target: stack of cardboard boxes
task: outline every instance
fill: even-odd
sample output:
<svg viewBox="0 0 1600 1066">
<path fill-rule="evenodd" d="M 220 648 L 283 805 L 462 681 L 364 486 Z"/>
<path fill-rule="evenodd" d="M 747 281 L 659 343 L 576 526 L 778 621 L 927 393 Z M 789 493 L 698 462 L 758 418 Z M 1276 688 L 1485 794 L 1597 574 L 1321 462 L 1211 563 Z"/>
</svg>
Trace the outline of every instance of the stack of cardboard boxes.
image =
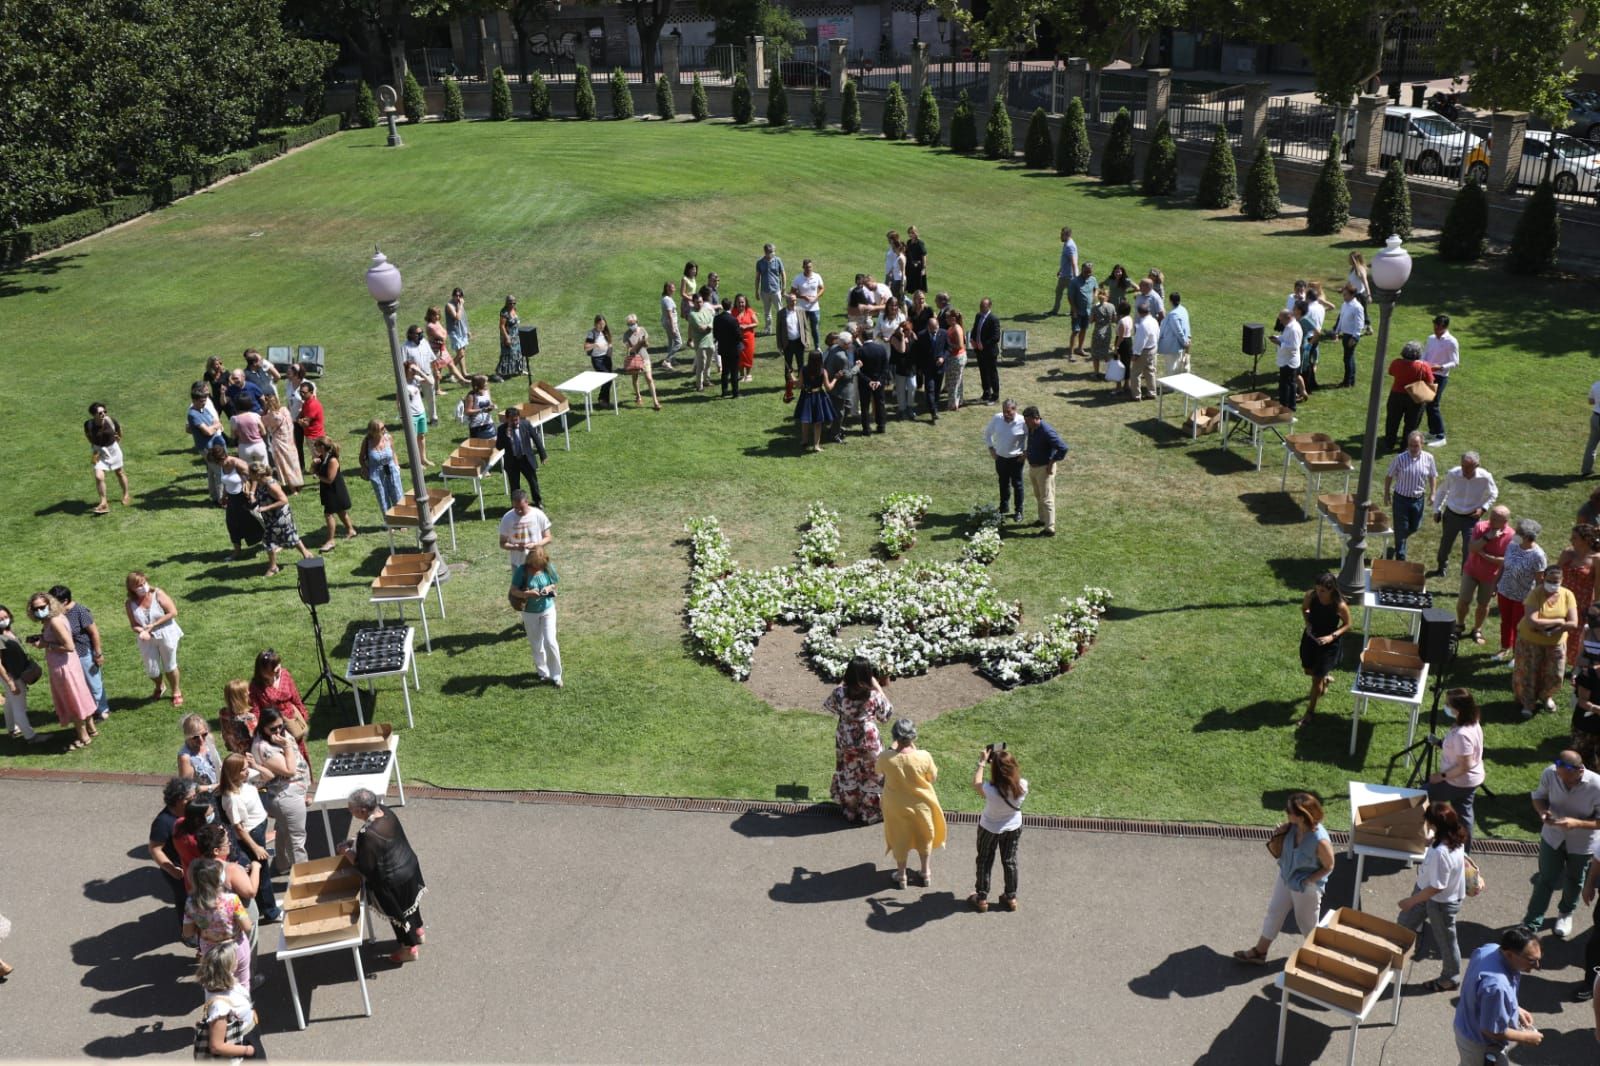
<svg viewBox="0 0 1600 1066">
<path fill-rule="evenodd" d="M 1315 928 L 1290 958 L 1284 969 L 1286 988 L 1353 1013 L 1360 1013 L 1387 971 L 1394 971 L 1393 980 L 1398 983 L 1417 940 L 1415 934 L 1401 926 L 1350 908 L 1341 908 L 1327 924 Z"/>
</svg>

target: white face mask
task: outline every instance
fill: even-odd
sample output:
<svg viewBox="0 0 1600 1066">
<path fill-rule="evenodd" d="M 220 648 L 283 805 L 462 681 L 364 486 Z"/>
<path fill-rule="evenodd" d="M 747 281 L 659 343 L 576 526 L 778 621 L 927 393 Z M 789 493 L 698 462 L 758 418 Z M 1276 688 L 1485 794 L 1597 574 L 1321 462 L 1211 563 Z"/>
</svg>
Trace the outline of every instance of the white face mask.
<svg viewBox="0 0 1600 1066">
<path fill-rule="evenodd" d="M 40 607 L 32 610 L 31 612 L 36 619 L 43 620 L 49 618 L 49 611 L 48 607 Z"/>
<path fill-rule="evenodd" d="M 8 617 L 0 617 L 0 631 L 5 631 L 10 629 L 12 625 L 12 620 Z"/>
<path fill-rule="evenodd" d="M 149 584 L 143 584 L 137 587 L 137 593 L 141 598 L 149 594 L 151 590 Z"/>
<path fill-rule="evenodd" d="M 1560 582 L 1545 581 L 1543 584 L 1544 589 L 1548 592 L 1553 593 L 1557 591 L 1562 587 Z"/>
</svg>

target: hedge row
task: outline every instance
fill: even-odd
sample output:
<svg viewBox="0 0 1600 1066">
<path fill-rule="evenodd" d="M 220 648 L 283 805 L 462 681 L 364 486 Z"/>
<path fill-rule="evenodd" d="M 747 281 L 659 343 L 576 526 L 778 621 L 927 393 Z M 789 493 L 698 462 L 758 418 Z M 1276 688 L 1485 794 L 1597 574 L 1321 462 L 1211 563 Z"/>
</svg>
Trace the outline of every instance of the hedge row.
<svg viewBox="0 0 1600 1066">
<path fill-rule="evenodd" d="M 230 175 L 240 173 L 296 148 L 339 131 L 339 115 L 330 115 L 304 126 L 262 130 L 262 141 L 253 147 L 201 162 L 192 174 L 172 176 L 142 193 L 121 196 L 85 209 L 0 235 L 0 265 L 15 266 L 31 256 L 74 242 L 173 202 Z"/>
</svg>

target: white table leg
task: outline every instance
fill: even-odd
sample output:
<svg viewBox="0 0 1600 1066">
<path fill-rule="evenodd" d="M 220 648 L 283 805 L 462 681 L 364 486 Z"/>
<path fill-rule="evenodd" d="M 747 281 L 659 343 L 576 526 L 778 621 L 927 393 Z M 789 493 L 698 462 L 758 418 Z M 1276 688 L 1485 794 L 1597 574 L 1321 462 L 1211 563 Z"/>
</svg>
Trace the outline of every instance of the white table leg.
<svg viewBox="0 0 1600 1066">
<path fill-rule="evenodd" d="M 399 675 L 402 683 L 402 690 L 407 713 L 408 728 L 414 728 L 414 724 L 411 700 L 410 697 L 410 690 L 404 672 Z"/>
<path fill-rule="evenodd" d="M 351 687 L 357 713 L 358 725 L 364 725 L 363 711 L 360 696 L 361 683 L 358 679 Z"/>
<path fill-rule="evenodd" d="M 1360 1025 L 1359 1018 L 1351 1021 L 1349 1047 L 1347 1057 L 1347 1066 L 1354 1066 L 1357 1041 Z"/>
<path fill-rule="evenodd" d="M 1219 427 L 1219 445 L 1224 451 L 1228 451 L 1228 432 L 1229 410 L 1225 404 L 1221 405 Z"/>
<path fill-rule="evenodd" d="M 1364 866 L 1365 854 L 1356 853 L 1356 867 L 1352 905 L 1354 909 L 1361 910 L 1361 903 L 1362 887 L 1364 876 Z"/>
<path fill-rule="evenodd" d="M 1164 394 L 1165 390 L 1162 387 L 1159 381 L 1157 381 L 1156 388 L 1158 404 L 1158 413 L 1157 417 L 1159 422 L 1163 420 Z"/>
<path fill-rule="evenodd" d="M 1400 1020 L 1401 1002 L 1403 994 L 1403 983 L 1404 973 L 1403 969 L 1396 969 L 1392 982 L 1395 996 L 1392 1025 L 1398 1026 Z"/>
<path fill-rule="evenodd" d="M 569 411 L 561 413 L 561 418 L 562 428 L 565 440 L 565 449 L 571 451 L 569 419 L 570 408 Z"/>
<path fill-rule="evenodd" d="M 297 1029 L 303 1030 L 307 1027 L 299 997 L 294 968 L 293 958 L 284 960 L 291 991 L 291 999 L 294 1005 Z"/>
<path fill-rule="evenodd" d="M 359 945 L 352 949 L 357 974 L 362 994 L 366 1017 L 372 1017 L 372 1011 L 369 992 L 364 973 L 364 967 L 361 957 Z"/>
<path fill-rule="evenodd" d="M 331 827 L 331 820 L 326 806 L 324 805 L 320 809 L 325 828 L 325 833 L 327 838 L 330 854 L 334 854 L 334 842 Z"/>
<path fill-rule="evenodd" d="M 508 472 L 505 468 L 504 462 L 502 462 L 501 467 L 503 486 L 506 495 L 509 497 L 510 493 Z"/>
<path fill-rule="evenodd" d="M 396 784 L 399 795 L 399 801 L 397 805 L 403 807 L 406 803 L 403 782 L 403 778 L 398 761 L 397 749 L 393 754 L 392 758 L 393 768 Z"/>
<path fill-rule="evenodd" d="M 1359 722 L 1366 705 L 1366 697 L 1357 697 L 1352 706 L 1351 731 L 1349 750 L 1349 755 L 1353 756 L 1356 750 L 1358 729 Z"/>
<path fill-rule="evenodd" d="M 1362 633 L 1364 638 L 1368 637 L 1370 630 L 1370 621 L 1372 612 L 1372 608 L 1364 605 L 1362 615 Z"/>
<path fill-rule="evenodd" d="M 613 400 L 613 405 L 614 415 L 620 415 L 620 390 L 618 387 L 621 379 L 614 379 L 611 384 L 611 388 Z"/>
<path fill-rule="evenodd" d="M 446 509 L 449 522 L 451 534 L 452 551 L 457 550 L 456 529 L 453 514 L 453 506 Z"/>
<path fill-rule="evenodd" d="M 442 583 L 435 581 L 434 586 L 438 601 L 441 618 L 446 617 L 445 612 L 445 606 L 442 594 Z"/>
<path fill-rule="evenodd" d="M 414 653 L 411 659 L 411 667 L 412 679 L 418 692 L 420 693 L 420 681 L 417 675 L 417 665 Z M 404 684 L 404 675 L 402 672 L 402 680 Z"/>
<path fill-rule="evenodd" d="M 1410 716 L 1408 732 L 1406 763 L 1408 769 L 1412 763 L 1412 756 L 1409 750 L 1413 744 L 1418 720 L 1420 705 L 1413 704 L 1410 710 Z"/>
<path fill-rule="evenodd" d="M 486 506 L 485 504 L 481 477 L 474 477 L 473 482 L 480 508 L 480 521 L 486 520 Z"/>
<path fill-rule="evenodd" d="M 426 603 L 425 599 L 418 601 L 419 613 L 425 637 L 425 650 L 431 655 L 431 641 L 425 607 Z"/>
<path fill-rule="evenodd" d="M 1275 1057 L 1274 1061 L 1277 1066 L 1281 1066 L 1284 1054 L 1288 1010 L 1289 992 L 1286 986 L 1281 990 L 1279 1019 Z"/>
<path fill-rule="evenodd" d="M 378 617 L 378 628 L 382 629 L 384 624 L 384 605 L 382 600 L 377 600 L 375 604 Z"/>
<path fill-rule="evenodd" d="M 583 392 L 585 407 L 585 430 L 592 433 L 591 414 L 592 416 L 592 392 Z"/>
<path fill-rule="evenodd" d="M 388 540 L 388 545 L 391 556 L 393 555 L 395 550 L 394 545 L 393 528 L 387 525 L 386 524 L 385 529 Z"/>
<path fill-rule="evenodd" d="M 1302 509 L 1304 515 L 1309 518 L 1315 492 L 1320 492 L 1320 473 L 1314 473 L 1307 469 L 1307 493 Z"/>
<path fill-rule="evenodd" d="M 1286 491 L 1286 487 L 1287 475 L 1293 454 L 1292 450 L 1285 445 L 1285 451 L 1284 462 L 1282 474 L 1280 480 L 1280 491 Z"/>
<path fill-rule="evenodd" d="M 1322 559 L 1322 545 L 1323 535 L 1327 520 L 1325 515 L 1322 520 L 1318 522 L 1317 531 L 1317 538 L 1316 555 L 1318 559 Z"/>
</svg>

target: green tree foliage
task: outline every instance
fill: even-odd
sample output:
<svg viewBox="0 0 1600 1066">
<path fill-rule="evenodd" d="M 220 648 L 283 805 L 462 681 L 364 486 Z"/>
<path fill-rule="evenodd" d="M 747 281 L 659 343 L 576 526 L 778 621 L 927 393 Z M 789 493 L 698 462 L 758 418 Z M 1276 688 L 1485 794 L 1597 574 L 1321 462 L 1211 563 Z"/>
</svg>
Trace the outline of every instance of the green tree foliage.
<svg viewBox="0 0 1600 1066">
<path fill-rule="evenodd" d="M 820 85 L 814 85 L 811 94 L 811 114 L 813 127 L 818 130 L 826 129 L 828 122 L 828 114 L 826 101 Z"/>
<path fill-rule="evenodd" d="M 937 146 L 941 140 L 941 119 L 937 100 L 930 85 L 925 85 L 919 99 L 916 123 L 916 140 L 918 144 L 926 146 Z"/>
<path fill-rule="evenodd" d="M 903 140 L 909 135 L 909 119 L 906 101 L 902 90 L 898 82 L 891 82 L 886 96 L 882 124 L 884 136 L 890 140 Z"/>
<path fill-rule="evenodd" d="M 676 117 L 673 89 L 665 73 L 658 76 L 656 84 L 656 106 L 657 114 L 660 119 L 670 121 Z"/>
<path fill-rule="evenodd" d="M 620 67 L 615 67 L 610 79 L 611 97 L 613 118 L 617 120 L 626 120 L 634 117 L 634 104 L 632 92 L 625 71 Z"/>
<path fill-rule="evenodd" d="M 404 77 L 402 95 L 402 106 L 407 122 L 413 124 L 422 122 L 426 113 L 426 99 L 422 88 L 408 68 Z"/>
<path fill-rule="evenodd" d="M 1546 272 L 1554 268 L 1560 243 L 1561 222 L 1551 181 L 1547 180 L 1541 182 L 1524 209 L 1515 230 L 1507 259 L 1507 269 L 1515 274 L 1532 275 Z"/>
<path fill-rule="evenodd" d="M 966 91 L 962 89 L 952 118 L 950 132 L 950 144 L 953 151 L 964 154 L 971 154 L 977 150 L 977 137 L 975 112 L 971 105 Z"/>
<path fill-rule="evenodd" d="M 1400 159 L 1396 158 L 1391 164 L 1375 195 L 1369 215 L 1368 237 L 1376 244 L 1383 244 L 1389 235 L 1398 235 L 1404 240 L 1410 239 L 1412 232 L 1412 216 L 1409 190 Z"/>
<path fill-rule="evenodd" d="M 507 121 L 513 118 L 513 107 L 511 90 L 503 68 L 497 67 L 493 70 L 490 119 L 494 121 Z"/>
<path fill-rule="evenodd" d="M 1212 148 L 1196 194 L 1196 206 L 1208 209 L 1222 209 L 1231 207 L 1237 195 L 1236 163 L 1225 127 L 1220 122 L 1216 128 Z"/>
<path fill-rule="evenodd" d="M 1148 196 L 1165 196 L 1173 193 L 1177 190 L 1178 168 L 1177 146 L 1172 136 L 1169 121 L 1163 118 L 1158 125 L 1146 157 L 1142 186 L 1143 193 Z"/>
<path fill-rule="evenodd" d="M 1003 98 L 995 103 L 991 107 L 985 131 L 984 152 L 986 157 L 993 160 L 1011 160 L 1014 155 L 1014 135 L 1008 109 Z"/>
<path fill-rule="evenodd" d="M 747 124 L 751 122 L 753 117 L 753 106 L 752 97 L 745 74 L 741 69 L 734 77 L 731 93 L 731 107 L 733 119 L 736 124 Z"/>
<path fill-rule="evenodd" d="M 691 116 L 694 121 L 704 121 L 711 117 L 706 92 L 700 76 L 697 72 L 693 77 L 691 100 Z"/>
<path fill-rule="evenodd" d="M 770 66 L 791 55 L 792 46 L 805 38 L 806 28 L 788 9 L 766 0 L 697 0 L 696 6 L 702 14 L 713 17 L 713 44 L 742 47 L 749 36 L 760 36 L 765 39 L 766 61 Z"/>
<path fill-rule="evenodd" d="M 1561 92 L 1571 84 L 1575 71 L 1563 59 L 1571 51 L 1593 56 L 1600 41 L 1600 4 L 1593 0 L 1520 0 L 1515 5 L 1461 0 L 1436 0 L 1428 9 L 1442 18 L 1432 55 L 1440 70 L 1471 70 L 1472 106 L 1486 110 L 1529 110 L 1559 128 L 1564 125 L 1569 107 Z"/>
<path fill-rule="evenodd" d="M 1127 108 L 1121 108 L 1116 114 L 1102 155 L 1101 166 L 1101 179 L 1105 184 L 1122 185 L 1133 183 L 1135 177 L 1135 152 L 1133 140 L 1133 124 L 1132 117 Z"/>
<path fill-rule="evenodd" d="M 842 89 L 841 119 L 840 126 L 842 131 L 849 134 L 858 133 L 861 127 L 861 118 L 857 87 L 854 80 L 847 78 Z"/>
<path fill-rule="evenodd" d="M 768 90 L 767 123 L 772 127 L 787 127 L 790 121 L 788 97 L 780 66 L 774 65 L 769 79 Z"/>
<path fill-rule="evenodd" d="M 444 98 L 443 121 L 450 122 L 458 122 L 463 120 L 465 116 L 463 98 L 458 80 L 454 78 L 446 78 L 444 82 Z"/>
<path fill-rule="evenodd" d="M 534 120 L 541 121 L 549 120 L 552 114 L 549 88 L 542 75 L 535 70 L 531 75 L 529 81 L 529 117 Z"/>
<path fill-rule="evenodd" d="M 1025 166 L 1031 169 L 1046 169 L 1052 166 L 1055 149 L 1050 132 L 1048 116 L 1042 107 L 1036 108 L 1031 116 L 1025 137 L 1024 154 Z"/>
<path fill-rule="evenodd" d="M 1246 217 L 1258 221 L 1273 220 L 1281 214 L 1281 204 L 1275 168 L 1275 161 L 1267 138 L 1263 136 L 1257 144 L 1241 200 L 1241 207 Z"/>
<path fill-rule="evenodd" d="M 1057 147 L 1056 168 L 1061 175 L 1076 175 L 1088 173 L 1091 159 L 1091 148 L 1086 120 L 1086 113 L 1081 99 L 1074 97 L 1069 103 L 1063 121 Z"/>
<path fill-rule="evenodd" d="M 575 117 L 580 120 L 594 120 L 597 116 L 597 105 L 589 69 L 583 65 L 576 65 L 576 82 L 574 98 Z"/>
<path fill-rule="evenodd" d="M 370 85 L 363 80 L 359 85 L 355 104 L 353 121 L 355 125 L 366 128 L 373 128 L 378 124 L 379 116 L 377 104 Z"/>
<path fill-rule="evenodd" d="M 1339 233 L 1350 220 L 1350 193 L 1341 162 L 1340 138 L 1335 134 L 1330 140 L 1327 156 L 1308 202 L 1306 228 L 1309 233 L 1328 235 Z"/>
<path fill-rule="evenodd" d="M 1459 189 L 1453 200 L 1439 237 L 1438 249 L 1442 258 L 1455 261 L 1474 261 L 1482 257 L 1486 249 L 1488 220 L 1488 201 L 1483 187 L 1473 180 Z"/>
</svg>

